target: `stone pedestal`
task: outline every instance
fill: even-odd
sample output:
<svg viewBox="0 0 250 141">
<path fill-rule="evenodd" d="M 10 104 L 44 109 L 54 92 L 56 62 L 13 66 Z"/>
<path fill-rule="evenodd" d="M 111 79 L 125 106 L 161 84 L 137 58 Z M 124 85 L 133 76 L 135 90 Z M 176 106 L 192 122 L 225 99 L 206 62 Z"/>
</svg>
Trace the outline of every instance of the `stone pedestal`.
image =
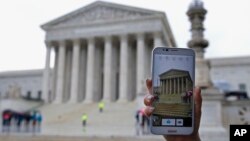
<svg viewBox="0 0 250 141">
<path fill-rule="evenodd" d="M 209 89 L 202 90 L 202 97 L 203 101 L 202 106 L 202 114 L 200 128 L 199 133 L 200 131 L 201 140 L 204 141 L 228 141 L 229 139 L 229 135 L 225 128 L 223 127 L 222 122 L 222 109 L 221 102 L 223 98 L 223 94 L 218 91 L 217 89 L 213 88 L 207 88 Z"/>
<path fill-rule="evenodd" d="M 209 62 L 206 60 L 200 58 L 196 58 L 196 62 L 195 75 L 196 75 L 195 80 L 196 85 L 194 86 L 200 86 L 198 87 L 204 88 L 211 87 L 212 85 L 211 81 L 210 76 Z"/>
</svg>

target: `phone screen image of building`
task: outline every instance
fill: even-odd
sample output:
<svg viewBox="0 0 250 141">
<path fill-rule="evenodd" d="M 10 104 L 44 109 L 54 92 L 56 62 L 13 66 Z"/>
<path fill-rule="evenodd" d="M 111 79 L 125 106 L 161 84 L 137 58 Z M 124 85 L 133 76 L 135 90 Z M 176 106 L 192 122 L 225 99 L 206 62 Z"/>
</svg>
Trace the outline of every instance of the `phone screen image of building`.
<svg viewBox="0 0 250 141">
<path fill-rule="evenodd" d="M 174 55 L 159 55 L 154 59 L 160 59 L 154 61 L 158 62 L 158 67 L 160 68 L 155 68 L 155 70 L 158 69 L 158 71 L 154 71 L 154 80 L 153 93 L 155 97 L 155 101 L 154 101 L 153 105 L 155 109 L 152 116 L 153 126 L 179 126 L 188 127 L 192 126 L 192 122 L 193 88 L 193 80 L 191 74 L 193 72 L 192 67 L 192 58 Z M 190 59 L 189 65 L 186 65 L 188 60 Z M 184 63 L 185 65 L 180 65 Z M 157 65 L 153 66 L 156 67 Z M 191 63 L 191 68 L 190 66 Z"/>
</svg>

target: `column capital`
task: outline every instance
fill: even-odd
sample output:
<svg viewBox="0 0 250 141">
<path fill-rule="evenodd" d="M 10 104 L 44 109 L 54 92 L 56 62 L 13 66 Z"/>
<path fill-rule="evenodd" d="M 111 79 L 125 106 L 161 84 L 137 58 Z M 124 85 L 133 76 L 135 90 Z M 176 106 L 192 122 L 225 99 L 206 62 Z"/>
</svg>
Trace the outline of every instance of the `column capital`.
<svg viewBox="0 0 250 141">
<path fill-rule="evenodd" d="M 45 44 L 47 48 L 52 46 L 52 42 L 50 41 L 44 41 Z"/>
<path fill-rule="evenodd" d="M 72 39 L 73 44 L 80 44 L 80 41 L 82 40 L 78 39 Z"/>
<path fill-rule="evenodd" d="M 111 41 L 112 37 L 113 36 L 108 35 L 106 36 L 104 36 L 104 40 L 107 41 Z"/>
<path fill-rule="evenodd" d="M 64 40 L 60 40 L 58 41 L 59 47 L 66 46 L 66 41 Z"/>
<path fill-rule="evenodd" d="M 162 35 L 162 33 L 160 32 L 153 32 L 153 36 L 156 37 L 161 37 Z"/>
<path fill-rule="evenodd" d="M 137 39 L 144 38 L 144 33 L 140 32 L 142 33 L 137 33 L 136 35 Z"/>
<path fill-rule="evenodd" d="M 86 39 L 88 40 L 86 41 L 90 42 L 94 42 L 95 38 L 94 37 L 90 37 Z"/>
<path fill-rule="evenodd" d="M 154 47 L 159 47 L 164 46 L 163 43 L 162 37 L 162 33 L 160 32 L 155 32 L 153 33 L 154 43 Z"/>
<path fill-rule="evenodd" d="M 128 35 L 126 34 L 122 34 L 119 36 L 121 40 L 127 40 L 128 39 Z"/>
</svg>

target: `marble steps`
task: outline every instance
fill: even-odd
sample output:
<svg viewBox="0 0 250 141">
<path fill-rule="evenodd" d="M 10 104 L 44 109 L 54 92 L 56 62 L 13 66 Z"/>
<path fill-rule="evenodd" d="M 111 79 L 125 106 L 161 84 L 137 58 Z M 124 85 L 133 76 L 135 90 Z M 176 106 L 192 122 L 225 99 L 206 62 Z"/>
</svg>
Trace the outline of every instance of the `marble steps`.
<svg viewBox="0 0 250 141">
<path fill-rule="evenodd" d="M 156 114 L 163 115 L 175 116 L 188 117 L 190 113 L 187 111 L 191 111 L 191 107 L 189 106 L 186 105 L 188 104 L 172 104 L 162 103 L 158 103 L 156 106 L 154 113 Z M 171 109 L 171 111 L 169 110 L 167 109 Z"/>
<path fill-rule="evenodd" d="M 42 106 L 40 109 L 44 117 L 44 121 L 42 127 L 42 134 L 51 135 L 94 135 L 101 136 L 124 135 L 135 135 L 134 123 L 135 125 L 135 117 L 136 105 L 134 101 L 129 103 L 105 103 L 105 107 L 104 112 L 100 113 L 97 106 L 97 103 L 83 104 L 51 104 Z M 86 128 L 82 128 L 81 117 L 83 113 L 88 113 L 88 119 Z"/>
</svg>

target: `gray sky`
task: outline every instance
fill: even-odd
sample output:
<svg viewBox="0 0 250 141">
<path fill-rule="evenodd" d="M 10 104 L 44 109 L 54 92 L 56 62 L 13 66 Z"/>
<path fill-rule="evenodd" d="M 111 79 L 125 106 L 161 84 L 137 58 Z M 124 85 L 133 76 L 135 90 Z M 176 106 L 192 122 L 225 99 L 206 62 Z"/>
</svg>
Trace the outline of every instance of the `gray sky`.
<svg viewBox="0 0 250 141">
<path fill-rule="evenodd" d="M 40 25 L 60 16 L 84 6 L 94 1 L 95 0 L 0 0 L 0 15 L 1 19 L 0 30 L 0 71 L 34 69 L 43 68 L 45 63 L 45 52 L 44 39 L 45 33 L 41 30 Z M 206 52 L 206 58 L 240 56 L 250 56 L 250 40 L 248 39 L 250 36 L 250 20 L 249 16 L 250 10 L 248 7 L 250 4 L 250 0 L 203 0 L 205 7 L 208 11 L 205 22 L 205 38 L 209 40 L 210 44 Z M 179 47 L 186 47 L 187 42 L 190 38 L 190 24 L 186 15 L 187 8 L 191 0 L 107 0 L 107 1 L 155 10 L 164 11 L 167 15 L 171 27 L 177 43 Z"/>
</svg>

